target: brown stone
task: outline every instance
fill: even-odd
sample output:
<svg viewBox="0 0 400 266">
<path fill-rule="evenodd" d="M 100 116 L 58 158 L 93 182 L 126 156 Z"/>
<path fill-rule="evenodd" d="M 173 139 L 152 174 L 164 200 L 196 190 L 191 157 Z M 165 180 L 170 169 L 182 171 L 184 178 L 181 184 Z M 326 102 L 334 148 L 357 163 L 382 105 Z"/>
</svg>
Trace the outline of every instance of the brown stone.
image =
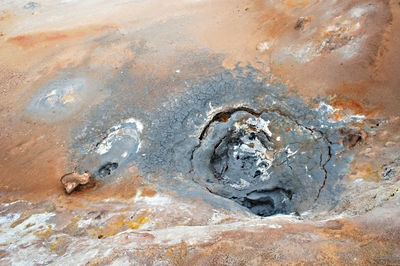
<svg viewBox="0 0 400 266">
<path fill-rule="evenodd" d="M 81 174 L 74 172 L 62 176 L 60 180 L 64 187 L 66 192 L 69 194 L 70 194 L 79 186 L 88 184 L 90 182 L 91 178 L 90 174 L 87 173 Z"/>
</svg>

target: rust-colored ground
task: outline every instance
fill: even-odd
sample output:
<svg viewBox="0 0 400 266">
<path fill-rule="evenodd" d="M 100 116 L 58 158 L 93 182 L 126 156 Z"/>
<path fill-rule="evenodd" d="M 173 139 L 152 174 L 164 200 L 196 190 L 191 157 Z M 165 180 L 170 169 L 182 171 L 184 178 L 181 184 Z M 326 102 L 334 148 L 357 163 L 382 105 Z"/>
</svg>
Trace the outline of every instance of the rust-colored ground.
<svg viewBox="0 0 400 266">
<path fill-rule="evenodd" d="M 152 243 L 127 257 L 138 257 L 137 262 L 145 262 L 153 256 L 179 264 L 215 265 L 220 264 L 240 265 L 287 264 L 398 264 L 400 260 L 400 227 L 393 217 L 398 217 L 399 199 L 396 183 L 388 191 L 388 198 L 377 203 L 372 194 L 380 195 L 379 184 L 384 166 L 399 157 L 400 139 L 400 33 L 400 2 L 391 0 L 373 1 L 320 1 L 314 0 L 260 1 L 225 0 L 215 1 L 118 1 L 102 2 L 93 0 L 73 3 L 43 0 L 38 8 L 27 10 L 16 4 L 0 4 L 0 200 L 4 203 L 24 200 L 39 204 L 51 204 L 59 213 L 84 209 L 92 203 L 110 199 L 125 202 L 133 198 L 157 198 L 158 193 L 151 184 L 146 184 L 135 168 L 128 169 L 127 177 L 115 184 L 98 182 L 94 188 L 66 195 L 59 181 L 61 176 L 75 169 L 68 156 L 71 128 L 75 127 L 79 111 L 70 119 L 54 123 L 32 120 L 24 109 L 39 88 L 63 69 L 78 69 L 95 74 L 109 73 L 114 74 L 124 69 L 126 62 L 138 56 L 130 71 L 136 75 L 153 75 L 166 81 L 178 63 L 177 55 L 204 49 L 213 54 L 223 54 L 222 66 L 229 69 L 238 64 L 244 66 L 249 64 L 265 72 L 270 72 L 307 100 L 311 97 L 326 97 L 335 109 L 335 119 L 343 119 L 348 115 L 364 115 L 368 120 L 364 123 L 385 120 L 384 129 L 378 130 L 375 136 L 370 135 L 351 150 L 355 154 L 348 177 L 349 182 L 360 178 L 375 184 L 366 185 L 366 190 L 375 189 L 364 197 L 348 195 L 348 200 L 361 202 L 339 204 L 363 216 L 340 219 L 319 224 L 283 223 L 282 228 L 273 230 L 263 227 L 258 231 L 248 232 L 244 226 L 230 230 L 225 228 L 206 240 L 200 238 L 191 244 L 183 238 L 181 242 L 171 244 L 154 241 L 154 250 Z M 90 229 L 106 238 L 129 229 L 137 229 L 153 219 L 141 213 L 132 220 L 119 216 L 100 229 Z M 182 202 L 178 200 L 150 213 L 159 219 L 151 226 L 177 226 L 190 224 L 168 216 L 168 211 Z M 147 109 L 159 104 L 168 92 L 156 88 L 148 92 L 137 91 Z M 138 55 L 126 48 L 134 45 L 139 47 L 143 38 L 147 43 L 141 48 L 156 51 L 150 55 Z M 105 96 L 99 89 L 98 95 L 80 108 L 85 111 Z M 123 252 L 98 260 L 100 264 L 116 260 Z M 64 247 L 58 239 L 51 247 L 58 252 Z M 195 225 L 207 226 L 202 218 L 193 218 Z M 176 94 L 185 88 L 165 86 Z M 92 84 L 105 84 L 105 76 Z M 201 73 L 187 73 L 198 79 Z M 192 216 L 201 216 L 193 210 Z M 189 234 L 196 234 L 196 228 Z"/>
</svg>

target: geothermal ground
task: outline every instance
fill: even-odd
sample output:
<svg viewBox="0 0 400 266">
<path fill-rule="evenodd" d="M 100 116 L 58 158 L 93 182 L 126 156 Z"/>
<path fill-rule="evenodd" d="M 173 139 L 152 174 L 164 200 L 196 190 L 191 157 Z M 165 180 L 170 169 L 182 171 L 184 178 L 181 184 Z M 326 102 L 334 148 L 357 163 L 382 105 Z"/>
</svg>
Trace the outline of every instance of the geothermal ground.
<svg viewBox="0 0 400 266">
<path fill-rule="evenodd" d="M 310 265 L 400 265 L 400 12 L 400 2 L 388 0 L 353 1 L 281 0 L 248 1 L 244 0 L 117 0 L 113 1 L 41 0 L 33 2 L 3 0 L 0 6 L 0 265 Z"/>
</svg>

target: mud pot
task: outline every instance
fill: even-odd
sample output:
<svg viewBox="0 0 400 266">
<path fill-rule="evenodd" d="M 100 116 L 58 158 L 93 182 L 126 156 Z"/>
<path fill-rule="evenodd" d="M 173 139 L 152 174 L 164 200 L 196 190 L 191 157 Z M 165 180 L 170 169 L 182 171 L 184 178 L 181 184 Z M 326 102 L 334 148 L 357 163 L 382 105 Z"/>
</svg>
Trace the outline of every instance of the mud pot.
<svg viewBox="0 0 400 266">
<path fill-rule="evenodd" d="M 196 1 L 97 1 L 40 0 L 35 2 L 3 1 L 0 5 L 0 189 L 0 265 L 289 265 L 296 264 L 363 265 L 400 265 L 400 94 L 399 61 L 400 4 L 395 1 L 275 1 L 204 0 Z"/>
</svg>

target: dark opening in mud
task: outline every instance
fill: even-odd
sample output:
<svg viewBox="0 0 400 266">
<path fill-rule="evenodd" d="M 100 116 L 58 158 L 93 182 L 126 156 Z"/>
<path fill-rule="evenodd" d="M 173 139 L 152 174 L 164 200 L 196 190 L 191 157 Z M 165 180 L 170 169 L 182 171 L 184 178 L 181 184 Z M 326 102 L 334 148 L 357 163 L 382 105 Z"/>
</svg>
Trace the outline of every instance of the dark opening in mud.
<svg viewBox="0 0 400 266">
<path fill-rule="evenodd" d="M 200 145 L 193 150 L 192 163 L 196 181 L 204 186 L 213 193 L 235 201 L 248 209 L 253 213 L 260 216 L 268 216 L 280 213 L 284 214 L 308 210 L 318 197 L 327 176 L 324 167 L 331 157 L 329 144 L 319 132 L 311 130 L 277 111 L 265 112 L 258 112 L 249 108 L 239 108 L 216 114 L 205 127 L 200 136 Z"/>
<path fill-rule="evenodd" d="M 292 198 L 292 192 L 279 188 L 267 191 L 254 191 L 248 194 L 243 200 L 241 204 L 246 207 L 250 209 L 250 211 L 257 215 L 262 216 L 268 216 L 273 215 L 279 213 L 287 213 L 288 209 L 287 208 L 288 203 Z"/>
<path fill-rule="evenodd" d="M 98 175 L 103 178 L 111 174 L 114 170 L 118 168 L 118 163 L 113 162 L 109 162 L 100 167 L 98 171 Z"/>
</svg>

